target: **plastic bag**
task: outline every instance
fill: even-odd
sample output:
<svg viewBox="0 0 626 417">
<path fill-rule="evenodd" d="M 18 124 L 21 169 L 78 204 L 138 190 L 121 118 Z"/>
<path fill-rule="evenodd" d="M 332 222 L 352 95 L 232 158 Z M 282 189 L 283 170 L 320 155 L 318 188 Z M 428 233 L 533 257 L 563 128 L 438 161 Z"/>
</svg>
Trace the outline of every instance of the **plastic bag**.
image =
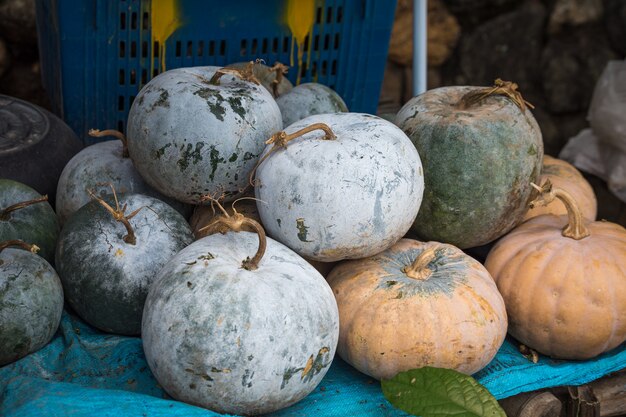
<svg viewBox="0 0 626 417">
<path fill-rule="evenodd" d="M 626 153 L 626 61 L 609 61 L 595 87 L 588 115 L 588 119 L 595 135 L 602 141 L 620 149 L 622 152 Z"/>
<path fill-rule="evenodd" d="M 562 159 L 568 161 L 581 170 L 597 176 L 606 181 L 610 191 L 626 203 L 626 60 L 624 61 L 609 61 L 595 87 L 588 115 L 591 129 L 584 129 L 576 136 L 570 139 L 558 156 Z"/>
<path fill-rule="evenodd" d="M 611 145 L 600 141 L 598 137 L 592 129 L 584 129 L 576 136 L 570 139 L 567 144 L 560 153 L 559 158 L 568 161 L 581 170 L 596 176 L 606 181 L 610 191 L 621 200 L 626 202 L 626 153 Z"/>
</svg>

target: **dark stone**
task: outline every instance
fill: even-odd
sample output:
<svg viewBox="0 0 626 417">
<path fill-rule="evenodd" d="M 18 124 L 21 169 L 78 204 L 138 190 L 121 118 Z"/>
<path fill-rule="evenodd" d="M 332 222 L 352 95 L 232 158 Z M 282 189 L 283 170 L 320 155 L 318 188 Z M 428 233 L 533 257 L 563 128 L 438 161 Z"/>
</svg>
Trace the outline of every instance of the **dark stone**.
<svg viewBox="0 0 626 417">
<path fill-rule="evenodd" d="M 619 53 L 622 57 L 626 57 L 626 1 L 622 0 L 604 0 L 604 6 L 605 10 L 604 15 L 604 21 L 608 37 L 614 50 Z"/>
<path fill-rule="evenodd" d="M 554 117 L 544 110 L 543 106 L 538 106 L 532 110 L 532 113 L 540 127 L 542 134 L 544 146 L 544 154 L 557 157 L 559 152 L 564 145 L 566 140 L 561 133 L 557 123 L 554 119 Z"/>
<path fill-rule="evenodd" d="M 455 15 L 464 30 L 470 29 L 504 12 L 509 11 L 524 2 L 520 0 L 443 0 L 449 11 Z"/>
<path fill-rule="evenodd" d="M 605 220 L 619 224 L 626 227 L 626 203 L 617 198 L 609 189 L 605 181 L 593 175 L 583 172 L 583 175 L 587 181 L 591 184 L 598 202 L 598 207 L 597 220 Z"/>
<path fill-rule="evenodd" d="M 474 32 L 462 39 L 459 58 L 462 79 L 456 79 L 471 85 L 492 85 L 496 78 L 517 82 L 526 100 L 533 101 L 541 96 L 537 88 L 540 72 L 537 64 L 540 60 L 544 31 L 544 24 L 547 14 L 545 7 L 537 3 L 528 3 L 512 12 L 502 15 L 490 20 L 477 28 Z"/>
<path fill-rule="evenodd" d="M 560 134 L 560 142 L 563 147 L 569 139 L 579 134 L 582 130 L 590 127 L 587 118 L 587 113 L 586 109 L 582 111 L 574 113 L 556 115 L 552 115 L 553 120 L 555 123 Z"/>
<path fill-rule="evenodd" d="M 0 78 L 0 93 L 25 100 L 49 110 L 51 106 L 47 95 L 43 88 L 41 78 L 40 66 L 38 62 L 31 63 L 27 63 L 19 61 L 15 61 L 1 80 Z"/>
<path fill-rule="evenodd" d="M 570 28 L 552 37 L 544 49 L 541 60 L 542 78 L 543 88 L 550 112 L 559 113 L 578 112 L 586 109 L 589 105 L 596 82 L 604 69 L 608 61 L 617 58 L 616 54 L 612 51 L 603 28 L 599 25 L 594 24 Z"/>
<path fill-rule="evenodd" d="M 35 15 L 35 0 L 0 0 L 0 34 L 8 41 L 12 43 L 16 43 L 33 45 L 37 45 L 36 13 Z"/>
<path fill-rule="evenodd" d="M 4 40 L 0 37 L 0 79 L 6 72 L 11 64 L 11 56 Z"/>
</svg>

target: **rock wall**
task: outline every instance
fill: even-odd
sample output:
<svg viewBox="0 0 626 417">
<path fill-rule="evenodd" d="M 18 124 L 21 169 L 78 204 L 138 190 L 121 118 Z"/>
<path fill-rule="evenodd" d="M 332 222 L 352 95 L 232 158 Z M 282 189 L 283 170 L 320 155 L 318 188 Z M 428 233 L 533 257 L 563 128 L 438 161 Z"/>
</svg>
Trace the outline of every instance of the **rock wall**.
<svg viewBox="0 0 626 417">
<path fill-rule="evenodd" d="M 37 36 L 35 14 L 35 0 L 0 0 L 0 93 L 24 99 L 49 109 L 49 101 L 42 87 L 37 42 Z"/>
<path fill-rule="evenodd" d="M 491 85 L 496 77 L 517 82 L 525 98 L 537 107 L 533 112 L 542 128 L 547 155 L 557 155 L 567 140 L 588 125 L 586 115 L 595 83 L 608 61 L 626 58 L 626 0 L 429 0 L 428 31 L 428 88 L 449 85 Z M 412 50 L 412 0 L 399 0 L 392 36 L 384 84 L 381 93 L 379 113 L 394 113 L 412 96 L 411 74 Z"/>
</svg>

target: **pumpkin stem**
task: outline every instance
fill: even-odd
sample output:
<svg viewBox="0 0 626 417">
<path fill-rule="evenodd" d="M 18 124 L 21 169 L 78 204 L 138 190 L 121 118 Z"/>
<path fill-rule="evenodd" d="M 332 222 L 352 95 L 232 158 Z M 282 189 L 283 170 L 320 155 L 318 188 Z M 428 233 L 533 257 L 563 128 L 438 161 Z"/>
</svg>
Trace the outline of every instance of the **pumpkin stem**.
<svg viewBox="0 0 626 417">
<path fill-rule="evenodd" d="M 9 247 L 16 246 L 36 254 L 40 249 L 37 245 L 25 243 L 24 241 L 20 240 L 8 240 L 6 241 L 0 242 L 0 252 Z M 4 262 L 0 259 L 0 265 Z"/>
<path fill-rule="evenodd" d="M 254 220 L 246 217 L 242 214 L 235 212 L 232 216 L 228 214 L 217 200 L 213 200 L 224 213 L 219 216 L 212 222 L 208 225 L 198 230 L 198 234 L 207 231 L 206 235 L 217 233 L 225 234 L 229 231 L 239 232 L 245 229 L 246 226 L 251 228 L 257 233 L 259 240 L 259 248 L 251 260 L 249 257 L 242 261 L 242 268 L 249 270 L 256 270 L 265 252 L 267 243 L 266 235 L 262 226 Z"/>
<path fill-rule="evenodd" d="M 289 67 L 279 62 L 276 62 L 273 67 L 270 68 L 269 72 L 275 72 L 275 79 L 271 82 L 274 96 L 276 99 L 279 95 L 278 92 L 278 88 L 283 79 L 285 74 L 287 74 Z"/>
<path fill-rule="evenodd" d="M 256 186 L 253 180 L 259 166 L 274 152 L 280 148 L 286 148 L 288 142 L 310 132 L 317 130 L 323 130 L 325 134 L 322 139 L 325 140 L 335 140 L 336 136 L 329 126 L 323 123 L 314 123 L 289 135 L 285 131 L 281 131 L 274 134 L 264 143 L 269 144 L 273 144 L 273 146 L 257 163 L 249 175 L 249 186 Z"/>
<path fill-rule="evenodd" d="M 437 258 L 436 250 L 436 246 L 433 245 L 428 247 L 421 252 L 418 257 L 414 260 L 412 264 L 406 266 L 401 270 L 409 277 L 418 280 L 427 280 L 431 275 L 433 271 L 429 268 L 429 264 Z"/>
<path fill-rule="evenodd" d="M 499 78 L 495 80 L 493 87 L 487 87 L 473 90 L 464 95 L 457 104 L 458 109 L 466 109 L 477 104 L 489 96 L 500 95 L 507 97 L 515 103 L 519 107 L 522 112 L 525 112 L 527 106 L 534 110 L 534 106 L 523 98 L 521 94 L 518 90 L 518 86 L 516 83 L 508 81 L 504 81 Z"/>
<path fill-rule="evenodd" d="M 131 245 L 136 245 L 136 237 L 133 229 L 129 221 L 131 219 L 144 207 L 141 207 L 128 215 L 125 214 L 127 206 L 125 205 L 120 208 L 115 189 L 112 184 L 108 183 L 112 190 L 116 207 L 115 209 L 113 208 L 101 198 L 95 195 L 95 194 L 92 190 L 88 190 L 89 195 L 110 213 L 115 220 L 123 224 L 127 231 L 127 235 L 123 237 L 124 242 Z"/>
<path fill-rule="evenodd" d="M 48 195 L 43 195 L 42 197 L 14 204 L 0 211 L 0 221 L 5 221 L 9 220 L 11 212 L 42 202 L 48 201 Z"/>
<path fill-rule="evenodd" d="M 122 153 L 123 158 L 128 158 L 129 156 L 128 148 L 128 144 L 126 136 L 121 132 L 116 130 L 110 129 L 105 130 L 101 131 L 98 129 L 90 129 L 88 133 L 91 137 L 99 137 L 112 136 L 118 139 L 122 142 L 123 146 Z"/>
<path fill-rule="evenodd" d="M 37 253 L 40 249 L 37 245 L 33 244 L 29 244 L 21 240 L 9 240 L 1 242 L 0 243 L 0 252 L 5 249 L 9 247 L 16 246 L 29 251 L 33 253 Z"/>
<path fill-rule="evenodd" d="M 551 182 L 548 180 L 541 186 L 531 183 L 532 186 L 540 193 L 539 196 L 529 203 L 530 209 L 538 205 L 546 206 L 556 199 L 559 199 L 564 205 L 568 214 L 568 222 L 562 231 L 562 236 L 578 240 L 580 240 L 590 235 L 589 229 L 586 227 L 584 218 L 575 200 L 571 194 L 560 188 L 552 186 Z"/>
<path fill-rule="evenodd" d="M 255 61 L 250 61 L 244 69 L 228 68 L 221 68 L 215 72 L 209 82 L 214 85 L 219 85 L 220 80 L 222 76 L 226 74 L 230 74 L 238 77 L 245 81 L 248 81 L 258 85 L 260 84 L 259 80 L 255 77 L 254 73 L 254 69 Z M 256 63 L 260 62 L 258 59 Z"/>
</svg>

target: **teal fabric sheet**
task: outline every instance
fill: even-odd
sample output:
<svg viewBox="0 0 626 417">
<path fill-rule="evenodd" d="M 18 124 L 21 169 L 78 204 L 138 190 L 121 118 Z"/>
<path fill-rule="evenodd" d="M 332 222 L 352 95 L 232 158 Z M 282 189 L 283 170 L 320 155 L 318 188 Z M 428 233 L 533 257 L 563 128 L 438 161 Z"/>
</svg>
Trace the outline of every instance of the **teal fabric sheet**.
<svg viewBox="0 0 626 417">
<path fill-rule="evenodd" d="M 146 363 L 140 339 L 104 334 L 89 327 L 74 315 L 64 312 L 60 328 L 51 343 L 39 351 L 0 369 L 0 416 L 12 417 L 51 416 L 92 417 L 98 416 L 153 417 L 201 417 L 219 416 L 220 414 L 172 400 L 157 383 Z M 626 345 L 591 361 L 579 362 L 564 362 L 541 357 L 539 363 L 533 364 L 520 354 L 513 340 L 507 340 L 491 364 L 475 376 L 498 399 L 524 392 L 552 386 L 581 384 L 626 367 Z M 391 407 L 382 395 L 379 382 L 360 373 L 336 356 L 328 373 L 316 390 L 300 402 L 286 409 L 271 414 L 272 417 L 293 417 L 368 416 L 395 417 L 408 415 Z"/>
</svg>

